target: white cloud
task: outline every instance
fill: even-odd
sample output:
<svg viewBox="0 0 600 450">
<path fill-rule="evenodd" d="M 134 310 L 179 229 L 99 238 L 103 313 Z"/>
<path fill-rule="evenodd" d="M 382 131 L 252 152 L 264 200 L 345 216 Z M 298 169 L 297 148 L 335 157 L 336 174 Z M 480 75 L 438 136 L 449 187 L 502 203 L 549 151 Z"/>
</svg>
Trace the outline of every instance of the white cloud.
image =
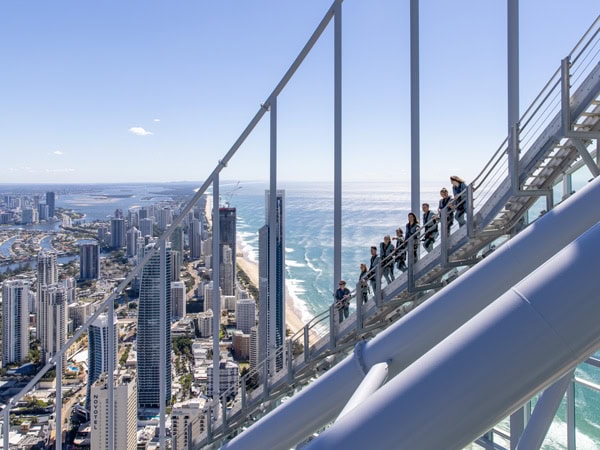
<svg viewBox="0 0 600 450">
<path fill-rule="evenodd" d="M 145 128 L 139 127 L 131 127 L 128 131 L 138 136 L 143 136 L 152 135 L 153 133 L 144 129 Z"/>
<path fill-rule="evenodd" d="M 55 169 L 45 169 L 45 172 L 48 173 L 52 174 L 55 173 L 70 173 L 75 172 L 75 169 L 71 168 L 59 168 Z"/>
<path fill-rule="evenodd" d="M 60 156 L 64 154 L 62 151 L 58 150 L 57 150 L 52 153 L 55 155 Z"/>
<path fill-rule="evenodd" d="M 156 118 L 152 120 L 156 123 L 160 122 L 160 119 L 158 118 Z"/>
</svg>

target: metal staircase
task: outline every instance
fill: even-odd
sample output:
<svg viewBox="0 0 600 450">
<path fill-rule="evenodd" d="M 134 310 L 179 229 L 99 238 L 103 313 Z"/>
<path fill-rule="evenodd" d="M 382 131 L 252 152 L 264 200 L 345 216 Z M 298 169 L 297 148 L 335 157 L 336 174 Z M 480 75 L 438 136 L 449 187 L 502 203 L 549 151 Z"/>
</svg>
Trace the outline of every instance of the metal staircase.
<svg viewBox="0 0 600 450">
<path fill-rule="evenodd" d="M 598 18 L 584 36 L 521 118 L 518 129 L 513 130 L 513 139 L 506 139 L 481 172 L 468 187 L 467 195 L 459 201 L 466 203 L 467 224 L 449 235 L 445 232 L 447 216 L 441 216 L 441 240 L 434 250 L 417 261 L 408 252 L 408 270 L 386 286 L 381 285 L 381 264 L 371 276 L 376 280 L 375 292 L 366 303 L 356 302 L 353 314 L 339 325 L 333 306 L 315 317 L 301 330 L 288 339 L 276 355 L 284 355 L 285 366 L 275 374 L 267 374 L 267 361 L 261 362 L 257 368 L 244 376 L 238 385 L 223 394 L 221 404 L 208 425 L 208 431 L 202 438 L 201 447 L 229 439 L 276 406 L 286 396 L 290 396 L 331 367 L 351 350 L 357 342 L 375 335 L 424 301 L 465 269 L 477 263 L 491 250 L 490 245 L 500 238 L 507 239 L 525 225 L 522 218 L 540 197 L 545 197 L 547 210 L 555 205 L 554 188 L 573 167 L 586 165 L 593 178 L 600 174 L 596 149 L 588 150 L 592 143 L 600 138 L 600 18 Z M 424 226 L 419 234 L 412 239 L 421 241 Z M 383 265 L 394 262 L 390 257 Z M 569 188 L 563 198 L 571 194 Z M 353 298 L 360 289 L 357 285 Z"/>
</svg>

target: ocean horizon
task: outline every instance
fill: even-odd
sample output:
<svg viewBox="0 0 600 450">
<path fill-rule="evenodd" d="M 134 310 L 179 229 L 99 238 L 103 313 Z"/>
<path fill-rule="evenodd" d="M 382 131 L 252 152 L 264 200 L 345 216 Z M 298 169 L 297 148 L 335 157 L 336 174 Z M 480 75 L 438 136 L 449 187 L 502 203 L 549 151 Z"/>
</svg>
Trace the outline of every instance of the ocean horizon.
<svg viewBox="0 0 600 450">
<path fill-rule="evenodd" d="M 333 280 L 333 183 L 317 182 L 279 183 L 278 189 L 285 189 L 285 234 L 286 288 L 304 322 L 327 309 L 332 301 L 333 290 L 338 280 Z M 407 183 L 389 182 L 352 182 L 344 183 L 342 203 L 342 276 L 352 290 L 358 280 L 360 263 L 369 263 L 371 245 L 378 245 L 386 234 L 394 235 L 394 229 L 405 226 L 410 208 L 410 191 Z M 57 194 L 56 206 L 85 214 L 85 221 L 108 220 L 118 207 L 126 215 L 128 209 L 184 197 L 191 198 L 198 184 L 191 183 L 144 183 L 57 185 L 17 185 L 26 189 L 23 194 L 44 193 L 46 187 L 53 188 Z M 258 229 L 265 224 L 265 191 L 269 183 L 253 181 L 226 181 L 220 185 L 221 204 L 227 203 L 237 209 L 237 232 L 242 251 L 249 260 L 258 261 Z M 577 421 L 577 449 L 600 449 L 600 394 L 582 385 L 576 385 Z M 542 449 L 566 449 L 566 406 L 564 400 Z M 432 210 L 436 211 L 440 187 L 450 188 L 450 182 L 439 181 L 422 184 L 421 201 L 430 203 Z M 576 372 L 577 377 L 600 384 L 600 371 L 590 366 L 581 365 Z M 5 194 L 16 185 L 0 185 L 0 193 Z M 421 210 L 414 212 L 421 218 Z"/>
</svg>

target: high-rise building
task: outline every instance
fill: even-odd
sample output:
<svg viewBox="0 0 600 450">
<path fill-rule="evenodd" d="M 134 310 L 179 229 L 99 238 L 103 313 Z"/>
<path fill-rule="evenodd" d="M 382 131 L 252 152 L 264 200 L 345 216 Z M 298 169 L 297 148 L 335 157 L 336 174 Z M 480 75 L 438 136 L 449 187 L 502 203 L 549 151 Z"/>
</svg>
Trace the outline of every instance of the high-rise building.
<svg viewBox="0 0 600 450">
<path fill-rule="evenodd" d="M 110 243 L 109 238 L 109 232 L 108 227 L 104 226 L 99 226 L 97 230 L 97 238 L 99 242 L 103 245 L 107 245 Z"/>
<path fill-rule="evenodd" d="M 184 231 L 182 227 L 178 226 L 173 232 L 170 237 L 171 247 L 172 251 L 176 251 L 183 255 L 185 247 L 184 236 Z"/>
<path fill-rule="evenodd" d="M 54 284 L 50 285 L 41 285 L 38 294 L 37 329 L 37 336 L 41 343 L 42 351 L 42 362 L 47 363 L 50 358 L 66 343 L 67 331 L 67 294 L 63 285 Z"/>
<path fill-rule="evenodd" d="M 137 348 L 138 354 L 138 404 L 140 408 L 159 408 L 161 400 L 166 405 L 171 399 L 171 342 L 170 329 L 171 307 L 170 271 L 171 263 L 170 248 L 165 250 L 165 260 L 161 268 L 160 251 L 156 252 L 142 270 L 138 312 Z M 165 380 L 166 385 L 160 386 L 161 356 L 160 352 L 161 332 L 161 320 L 164 325 L 165 353 Z M 165 315 L 161 318 L 160 310 L 161 302 L 165 305 Z M 146 253 L 151 250 L 155 244 L 149 244 L 145 249 Z"/>
<path fill-rule="evenodd" d="M 232 261 L 233 259 L 231 248 L 225 244 L 222 248 L 222 260 L 220 266 L 220 284 L 223 295 L 227 295 L 230 296 L 234 295 L 234 284 L 233 271 L 234 269 Z"/>
<path fill-rule="evenodd" d="M 193 219 L 190 225 L 188 239 L 189 239 L 189 243 L 190 259 L 195 260 L 200 258 L 202 254 L 201 241 L 201 222 L 197 219 Z"/>
<path fill-rule="evenodd" d="M 115 218 L 117 217 L 111 219 L 111 247 L 114 249 L 120 249 L 125 246 L 125 220 L 122 218 Z"/>
<path fill-rule="evenodd" d="M 184 281 L 172 281 L 171 284 L 171 292 L 172 314 L 172 319 L 180 319 L 186 316 L 186 287 Z"/>
<path fill-rule="evenodd" d="M 166 207 L 159 210 L 158 221 L 158 228 L 162 231 L 166 230 L 168 227 L 172 222 L 172 211 L 170 208 Z"/>
<path fill-rule="evenodd" d="M 224 263 L 224 246 L 229 246 L 231 253 L 231 260 L 229 263 L 231 270 L 228 274 L 229 278 L 231 279 L 230 284 L 235 290 L 236 262 L 236 208 L 224 207 L 219 209 L 220 239 L 219 247 L 220 251 L 219 260 L 220 265 Z M 229 294 L 226 295 L 234 295 L 234 290 Z"/>
<path fill-rule="evenodd" d="M 256 304 L 254 299 L 239 299 L 236 304 L 236 321 L 237 325 L 236 328 L 246 334 L 250 334 L 250 329 L 256 325 Z"/>
<path fill-rule="evenodd" d="M 141 236 L 145 237 L 146 236 L 153 236 L 153 220 L 150 218 L 144 218 L 139 220 L 139 224 L 140 228 Z"/>
<path fill-rule="evenodd" d="M 118 208 L 117 208 L 114 213 L 114 218 L 122 219 L 124 218 L 122 209 Z"/>
<path fill-rule="evenodd" d="M 186 402 L 178 403 L 174 405 L 171 413 L 172 433 L 172 450 L 189 450 L 198 447 L 200 435 L 205 431 L 206 425 L 206 412 L 205 410 L 206 400 L 200 397 Z"/>
<path fill-rule="evenodd" d="M 250 353 L 250 334 L 246 334 L 239 330 L 234 330 L 232 337 L 232 349 L 234 354 L 235 360 L 240 361 L 248 361 Z"/>
<path fill-rule="evenodd" d="M 283 357 L 280 352 L 276 357 L 272 357 L 272 352 L 282 346 L 285 338 L 285 274 L 284 211 L 285 195 L 283 190 L 278 190 L 276 194 L 276 210 L 274 214 L 275 224 L 272 232 L 269 227 L 269 191 L 265 191 L 265 220 L 267 224 L 259 229 L 259 323 L 258 327 L 259 337 L 259 362 L 269 358 L 269 370 L 273 373 L 283 367 Z M 275 280 L 271 279 L 271 232 L 275 233 Z"/>
<path fill-rule="evenodd" d="M 37 277 L 38 293 L 39 291 L 39 286 L 45 285 L 56 284 L 58 281 L 57 256 L 55 252 L 51 251 L 43 251 L 38 254 L 37 263 Z"/>
<path fill-rule="evenodd" d="M 114 423 L 114 449 L 137 450 L 137 414 L 136 395 L 137 389 L 135 377 L 128 373 L 120 373 L 115 376 L 113 399 Z M 91 391 L 90 414 L 90 450 L 104 450 L 109 448 L 108 441 L 109 416 L 108 401 L 107 374 L 103 374 L 93 385 Z"/>
<path fill-rule="evenodd" d="M 29 208 L 27 208 L 22 210 L 22 216 L 21 223 L 24 224 L 34 224 L 38 223 L 38 213 L 37 209 Z"/>
<path fill-rule="evenodd" d="M 239 365 L 231 360 L 221 360 L 219 366 L 219 386 L 218 393 L 221 394 L 225 393 L 226 391 L 230 392 L 230 398 L 231 398 L 236 396 L 239 382 Z M 212 364 L 207 367 L 207 376 L 208 380 L 207 389 L 207 397 L 213 397 L 213 393 L 214 385 L 213 381 L 214 373 L 213 366 Z"/>
<path fill-rule="evenodd" d="M 55 201 L 56 197 L 54 192 L 46 192 L 46 203 L 48 206 L 48 213 L 49 217 L 54 217 L 55 215 Z"/>
<path fill-rule="evenodd" d="M 73 331 L 75 330 L 84 324 L 94 311 L 94 307 L 93 303 L 89 302 L 82 302 L 78 303 L 68 304 L 68 317 L 72 322 Z"/>
<path fill-rule="evenodd" d="M 182 259 L 182 255 L 180 252 L 172 250 L 171 253 L 172 260 L 171 271 L 171 281 L 180 281 L 181 276 L 180 271 L 181 273 Z"/>
<path fill-rule="evenodd" d="M 109 357 L 113 358 L 113 367 L 117 368 L 117 349 L 118 345 L 117 332 L 117 320 L 115 315 L 114 320 L 113 335 L 115 345 L 112 352 L 109 352 L 109 323 L 107 313 L 101 313 L 88 328 L 88 370 L 87 393 L 86 405 L 89 407 L 91 398 L 90 395 L 92 386 L 95 381 L 99 379 L 101 374 L 108 372 Z"/>
<path fill-rule="evenodd" d="M 29 352 L 29 299 L 30 285 L 27 281 L 15 280 L 13 281 L 5 281 L 2 285 L 2 366 L 5 367 L 9 364 L 24 362 Z"/>
<path fill-rule="evenodd" d="M 100 276 L 100 253 L 99 246 L 97 242 L 85 243 L 81 244 L 79 249 L 80 271 L 79 280 L 89 280 L 98 279 Z"/>
<path fill-rule="evenodd" d="M 255 326 L 251 328 L 250 337 L 249 352 L 249 356 L 250 370 L 256 370 L 258 367 L 258 327 Z"/>
<path fill-rule="evenodd" d="M 39 204 L 37 207 L 38 213 L 38 217 L 40 221 L 49 219 L 49 210 L 48 205 L 44 204 Z"/>
<path fill-rule="evenodd" d="M 141 232 L 134 226 L 127 231 L 126 240 L 126 256 L 130 258 L 137 254 L 137 247 L 136 243 L 138 238 L 141 237 Z"/>
<path fill-rule="evenodd" d="M 198 314 L 197 320 L 198 322 L 198 327 L 201 337 L 211 337 L 213 329 L 213 317 L 214 317 L 212 309 L 206 311 Z"/>
<path fill-rule="evenodd" d="M 129 209 L 128 212 L 128 222 L 129 226 L 133 226 L 138 227 L 139 225 L 139 217 L 138 210 L 136 209 Z"/>
</svg>

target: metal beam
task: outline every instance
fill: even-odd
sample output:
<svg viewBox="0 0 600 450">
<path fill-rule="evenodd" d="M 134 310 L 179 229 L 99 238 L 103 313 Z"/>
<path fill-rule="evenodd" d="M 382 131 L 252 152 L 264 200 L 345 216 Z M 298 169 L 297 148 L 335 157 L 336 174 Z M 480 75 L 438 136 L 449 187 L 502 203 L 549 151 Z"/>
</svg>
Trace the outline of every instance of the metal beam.
<svg viewBox="0 0 600 450">
<path fill-rule="evenodd" d="M 269 337 L 266 341 L 267 349 L 267 358 L 268 373 L 272 378 L 276 373 L 277 358 L 275 354 L 277 347 L 277 342 L 276 338 L 277 330 L 277 293 L 278 287 L 277 266 L 277 150 L 277 97 L 272 97 L 270 104 L 270 184 L 268 212 L 268 241 L 269 245 L 268 258 L 269 263 L 267 268 L 269 276 L 267 300 L 268 310 L 266 317 L 269 319 L 269 331 L 265 335 Z M 268 375 L 263 381 L 268 382 Z M 259 326 L 266 326 L 266 324 L 262 324 Z"/>
<path fill-rule="evenodd" d="M 219 366 L 220 360 L 219 343 L 220 321 L 220 297 L 219 293 L 220 275 L 220 226 L 219 203 L 219 176 L 217 173 L 213 179 L 212 243 L 212 275 L 213 287 L 212 298 L 213 320 L 213 397 L 212 410 L 213 414 L 217 414 L 219 410 L 219 395 L 220 379 Z M 206 420 L 213 420 L 210 416 Z"/>
<path fill-rule="evenodd" d="M 159 389 L 159 438 L 160 448 L 166 448 L 166 406 L 165 401 L 170 401 L 170 399 L 164 399 L 167 376 L 166 369 L 167 364 L 166 357 L 171 358 L 171 354 L 167 355 L 166 346 L 167 346 L 166 335 L 167 319 L 166 308 L 166 291 L 168 287 L 166 282 L 166 278 L 169 273 L 166 266 L 166 242 L 161 247 L 159 253 L 159 262 L 160 266 L 159 271 L 160 280 L 159 284 L 160 290 L 159 296 L 160 300 L 159 313 Z M 114 374 L 109 374 L 109 378 L 114 378 Z M 107 307 L 111 308 L 111 304 Z M 169 372 L 168 376 L 172 376 Z"/>
<path fill-rule="evenodd" d="M 338 421 L 349 412 L 363 403 L 375 392 L 382 386 L 386 379 L 388 374 L 388 364 L 384 362 L 373 365 L 355 392 L 337 418 Z"/>
<path fill-rule="evenodd" d="M 342 277 L 341 270 L 342 236 L 342 7 L 342 0 L 336 0 L 334 3 L 334 256 L 333 293 L 337 289 L 337 284 Z"/>
<path fill-rule="evenodd" d="M 572 138 L 571 140 L 573 143 L 577 151 L 580 155 L 585 164 L 590 171 L 593 176 L 596 177 L 600 174 L 600 170 L 596 163 L 588 151 L 585 145 L 581 139 Z"/>
<path fill-rule="evenodd" d="M 410 78 L 411 114 L 411 211 L 418 215 L 420 210 L 420 79 L 419 66 L 420 62 L 419 57 L 419 0 L 410 0 L 410 69 L 411 67 Z"/>
</svg>

